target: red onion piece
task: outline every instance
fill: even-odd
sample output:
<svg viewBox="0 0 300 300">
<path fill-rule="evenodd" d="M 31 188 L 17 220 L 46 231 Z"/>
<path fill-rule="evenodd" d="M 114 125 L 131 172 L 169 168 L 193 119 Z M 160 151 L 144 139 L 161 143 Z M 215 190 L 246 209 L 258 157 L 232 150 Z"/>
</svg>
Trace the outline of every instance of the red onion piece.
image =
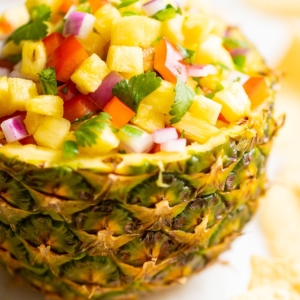
<svg viewBox="0 0 300 300">
<path fill-rule="evenodd" d="M 169 141 L 178 139 L 178 134 L 175 128 L 171 127 L 167 127 L 169 128 L 160 129 L 153 132 L 152 135 L 153 141 L 158 144 L 161 144 Z"/>
<path fill-rule="evenodd" d="M 11 73 L 9 73 L 8 77 L 13 78 L 19 78 L 29 80 L 35 81 L 36 79 L 32 76 L 24 74 L 16 70 L 12 71 Z"/>
<path fill-rule="evenodd" d="M 4 76 L 8 76 L 10 72 L 10 70 L 9 69 L 0 67 L 0 77 Z"/>
<path fill-rule="evenodd" d="M 165 5 L 161 0 L 151 0 L 143 5 L 142 7 L 145 12 L 147 16 L 152 16 L 156 14 L 157 12 L 162 10 L 165 9 L 166 6 Z"/>
<path fill-rule="evenodd" d="M 216 74 L 217 72 L 217 70 L 215 66 L 211 65 L 197 65 L 196 64 L 188 66 L 188 76 L 195 77 L 205 77 L 212 74 Z"/>
<path fill-rule="evenodd" d="M 236 48 L 229 51 L 229 52 L 232 57 L 239 56 L 244 56 L 248 54 L 249 50 L 248 48 Z"/>
<path fill-rule="evenodd" d="M 19 116 L 17 116 L 2 122 L 1 127 L 4 135 L 8 143 L 14 142 L 22 139 L 29 135 L 24 124 L 23 119 Z"/>
<path fill-rule="evenodd" d="M 103 109 L 106 105 L 113 97 L 114 96 L 112 92 L 113 87 L 119 82 L 123 80 L 123 77 L 119 74 L 113 71 L 111 71 L 103 80 L 101 84 L 97 90 L 93 93 L 90 94 L 90 97 L 97 106 L 101 109 Z"/>
<path fill-rule="evenodd" d="M 63 34 L 65 36 L 73 35 L 79 38 L 86 38 L 88 34 L 92 32 L 94 24 L 96 17 L 88 13 L 80 12 L 75 11 L 71 13 L 67 19 L 64 27 Z"/>
<path fill-rule="evenodd" d="M 161 144 L 160 147 L 161 151 L 172 152 L 184 152 L 186 148 L 187 140 L 184 138 L 180 138 L 176 140 L 171 140 L 167 142 Z"/>
</svg>

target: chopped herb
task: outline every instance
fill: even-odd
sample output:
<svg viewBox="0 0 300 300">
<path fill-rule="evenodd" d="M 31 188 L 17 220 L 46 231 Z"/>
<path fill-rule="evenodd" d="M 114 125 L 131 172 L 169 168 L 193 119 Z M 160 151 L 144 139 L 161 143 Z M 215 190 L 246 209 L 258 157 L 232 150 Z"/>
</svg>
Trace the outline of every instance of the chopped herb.
<svg viewBox="0 0 300 300">
<path fill-rule="evenodd" d="M 136 112 L 141 101 L 147 96 L 158 88 L 161 84 L 162 80 L 160 77 L 156 77 L 156 73 L 152 72 L 147 72 L 147 73 L 134 76 L 129 81 L 123 80 L 115 85 L 112 91 L 114 96 L 115 96 L 132 109 Z"/>
<path fill-rule="evenodd" d="M 183 130 L 180 135 L 180 138 L 184 138 L 185 136 L 185 130 Z"/>
<path fill-rule="evenodd" d="M 89 119 L 97 113 L 97 111 L 92 111 L 94 112 L 91 112 L 79 118 L 78 118 L 72 122 L 72 124 L 82 122 L 88 119 Z"/>
<path fill-rule="evenodd" d="M 193 64 L 193 63 L 195 59 L 195 51 L 187 49 L 183 47 L 179 44 L 177 44 L 177 47 L 181 53 L 184 58 L 184 62 L 189 64 Z"/>
<path fill-rule="evenodd" d="M 85 3 L 89 0 L 79 0 L 79 2 L 80 4 Z"/>
<path fill-rule="evenodd" d="M 6 41 L 7 44 L 7 42 L 12 40 L 17 45 L 19 45 L 21 41 L 26 40 L 39 40 L 43 38 L 47 35 L 48 27 L 44 22 L 48 21 L 50 19 L 51 15 L 51 11 L 49 10 L 44 10 L 44 14 L 43 16 L 39 16 L 39 19 L 37 19 L 26 24 L 20 27 L 10 35 Z M 40 9 L 37 13 L 39 14 L 41 11 Z"/>
<path fill-rule="evenodd" d="M 152 43 L 151 46 L 154 47 L 162 40 L 162 37 L 160 37 L 156 38 Z"/>
<path fill-rule="evenodd" d="M 233 57 L 233 61 L 236 66 L 240 69 L 242 69 L 244 66 L 246 62 L 246 56 L 244 55 L 237 55 Z"/>
<path fill-rule="evenodd" d="M 174 8 L 172 5 L 168 4 L 165 9 L 159 11 L 152 17 L 162 22 L 166 20 L 171 19 L 175 17 L 177 13 L 180 13 L 180 11 Z"/>
<path fill-rule="evenodd" d="M 30 17 L 31 21 L 36 21 L 40 19 L 44 16 L 48 14 L 51 14 L 51 10 L 49 6 L 42 4 L 43 5 L 36 6 L 31 9 L 30 13 Z"/>
<path fill-rule="evenodd" d="M 170 121 L 171 125 L 172 124 L 179 122 L 184 115 L 188 110 L 192 104 L 194 100 L 195 94 L 193 90 L 191 89 L 186 85 L 184 83 L 178 75 L 177 77 L 177 81 L 175 89 L 175 96 L 174 103 L 171 108 L 171 111 L 168 113 L 172 116 L 174 116 Z"/>
<path fill-rule="evenodd" d="M 8 57 L 8 60 L 14 64 L 15 64 L 19 63 L 22 59 L 22 53 L 19 54 L 13 55 L 12 55 Z"/>
<path fill-rule="evenodd" d="M 121 0 L 121 2 L 118 7 L 119 9 L 130 5 L 134 3 L 138 2 L 138 0 Z"/>
<path fill-rule="evenodd" d="M 121 128 L 121 131 L 127 135 L 131 137 L 139 137 L 143 135 L 143 131 L 137 128 L 127 125 L 125 125 L 125 126 Z"/>
<path fill-rule="evenodd" d="M 137 13 L 130 11 L 126 11 L 122 13 L 122 17 L 130 16 L 139 15 Z"/>
<path fill-rule="evenodd" d="M 231 38 L 227 37 L 224 37 L 223 40 L 223 46 L 228 49 L 245 48 L 249 48 L 249 44 L 248 43 L 244 41 Z"/>
<path fill-rule="evenodd" d="M 76 7 L 76 11 L 81 12 L 87 13 L 91 14 L 91 8 L 89 4 L 87 3 L 82 3 L 84 4 L 80 4 Z"/>
<path fill-rule="evenodd" d="M 204 95 L 204 94 L 201 88 L 199 86 L 197 87 L 196 87 L 195 91 L 196 95 Z"/>
<path fill-rule="evenodd" d="M 41 74 L 38 74 L 39 76 L 42 87 L 43 93 L 46 95 L 57 95 L 58 91 L 57 86 L 56 71 L 54 67 L 50 67 L 43 70 Z"/>
<path fill-rule="evenodd" d="M 63 158 L 68 159 L 75 158 L 79 153 L 78 146 L 76 142 L 69 140 L 68 140 L 63 143 L 63 150 L 62 148 L 63 154 Z"/>
</svg>

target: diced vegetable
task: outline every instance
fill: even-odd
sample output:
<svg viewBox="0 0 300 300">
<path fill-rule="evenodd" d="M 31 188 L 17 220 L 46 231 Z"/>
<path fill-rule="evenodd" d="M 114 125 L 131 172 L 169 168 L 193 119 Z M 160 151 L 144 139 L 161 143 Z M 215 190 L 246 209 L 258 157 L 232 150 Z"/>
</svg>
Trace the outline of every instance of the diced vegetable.
<svg viewBox="0 0 300 300">
<path fill-rule="evenodd" d="M 64 102 L 70 100 L 80 93 L 76 87 L 76 84 L 70 80 L 70 81 L 67 82 L 59 87 L 58 88 L 58 96 L 62 98 Z"/>
<path fill-rule="evenodd" d="M 129 16 L 125 18 L 119 18 L 113 22 L 112 28 L 111 43 L 113 45 L 138 46 L 144 48 L 151 46 L 154 41 L 161 36 L 161 22 L 144 16 Z"/>
<path fill-rule="evenodd" d="M 155 53 L 154 66 L 155 70 L 159 72 L 162 77 L 169 82 L 176 83 L 177 79 L 176 78 L 178 75 L 184 83 L 187 81 L 188 75 L 188 70 L 186 65 L 182 63 L 183 57 L 181 53 L 178 50 L 175 45 L 165 38 L 163 38 L 157 45 L 155 49 Z"/>
<path fill-rule="evenodd" d="M 33 136 L 31 135 L 29 136 L 28 136 L 18 141 L 23 145 L 27 145 L 30 144 L 37 145 L 37 144 Z"/>
<path fill-rule="evenodd" d="M 62 42 L 60 46 L 56 49 L 49 59 L 47 63 L 47 67 L 56 67 L 56 72 L 57 80 L 64 82 L 68 81 L 71 76 L 84 60 L 86 60 L 89 56 L 87 52 L 76 38 L 72 34 Z"/>
<path fill-rule="evenodd" d="M 212 99 L 223 106 L 221 112 L 227 121 L 232 122 L 237 121 L 243 117 L 249 115 L 250 111 L 251 103 L 248 97 L 241 84 L 237 82 L 234 82 L 224 89 L 219 92 L 218 91 Z"/>
<path fill-rule="evenodd" d="M 66 13 L 68 12 L 72 5 L 77 4 L 78 0 L 65 0 L 63 1 L 62 2 L 62 3 L 59 8 L 59 11 L 62 13 Z"/>
<path fill-rule="evenodd" d="M 152 16 L 154 15 L 161 10 L 163 10 L 165 8 L 165 4 L 160 0 L 151 0 L 147 2 L 142 6 L 142 7 L 145 12 L 147 16 Z"/>
<path fill-rule="evenodd" d="M 14 142 L 22 139 L 28 136 L 28 132 L 26 130 L 23 120 L 20 116 L 16 116 L 16 117 L 11 118 L 1 123 L 1 128 L 8 143 Z"/>
<path fill-rule="evenodd" d="M 108 75 L 110 71 L 105 63 L 97 54 L 93 54 L 83 62 L 76 70 L 71 76 L 71 80 L 75 83 L 77 88 L 81 93 L 85 95 L 89 93 L 95 92 L 99 87 L 103 79 Z"/>
<path fill-rule="evenodd" d="M 176 129 L 172 127 L 168 127 L 166 128 L 154 131 L 152 134 L 153 140 L 155 143 L 160 144 L 167 142 L 171 140 L 175 140 L 178 139 L 178 134 Z"/>
<path fill-rule="evenodd" d="M 70 129 L 71 124 L 68 120 L 61 118 L 49 116 L 46 116 L 41 124 L 38 128 L 34 135 L 34 138 L 39 146 L 45 147 L 53 149 L 61 149 L 64 140 Z"/>
<path fill-rule="evenodd" d="M 120 75 L 116 72 L 112 71 L 104 78 L 101 84 L 97 90 L 89 96 L 91 97 L 91 98 L 94 102 L 99 108 L 103 109 L 107 103 L 111 100 L 112 100 L 113 96 L 112 90 L 115 85 L 119 82 L 123 80 L 122 76 Z"/>
<path fill-rule="evenodd" d="M 29 112 L 33 112 L 39 114 L 56 117 L 62 117 L 63 115 L 63 100 L 58 96 L 47 95 L 43 95 L 31 99 L 27 101 L 26 106 L 26 110 Z"/>
<path fill-rule="evenodd" d="M 186 148 L 187 140 L 184 138 L 179 138 L 179 139 L 167 141 L 168 142 L 163 143 L 160 145 L 160 149 L 161 151 L 172 152 L 184 152 Z"/>
<path fill-rule="evenodd" d="M 270 96 L 270 92 L 265 80 L 265 78 L 261 76 L 256 76 L 258 77 L 250 77 L 243 85 L 244 89 L 248 96 L 251 102 L 252 106 L 252 107 L 256 107 L 263 103 L 265 99 L 269 97 Z"/>
<path fill-rule="evenodd" d="M 143 52 L 140 47 L 126 46 L 119 46 L 113 45 L 109 48 L 106 62 L 109 69 L 114 71 L 128 73 L 135 75 L 143 73 Z"/>
<path fill-rule="evenodd" d="M 113 97 L 113 98 L 103 109 L 104 112 L 108 113 L 111 117 L 113 126 L 119 129 L 125 125 L 135 116 L 135 112 L 132 110 L 116 97 Z"/>
<path fill-rule="evenodd" d="M 97 105 L 90 99 L 89 95 L 83 95 L 79 94 L 70 100 L 65 102 L 64 105 L 64 113 L 63 117 L 71 122 L 73 122 L 77 119 L 82 117 L 99 109 Z"/>
<path fill-rule="evenodd" d="M 90 32 L 92 32 L 94 24 L 96 20 L 96 17 L 91 14 L 82 12 L 75 11 L 70 14 L 67 19 L 64 27 L 63 34 L 65 36 L 73 35 L 79 38 L 86 38 Z"/>
<path fill-rule="evenodd" d="M 212 74 L 216 74 L 217 72 L 217 71 L 216 67 L 210 64 L 204 65 L 199 65 L 195 64 L 193 65 L 189 65 L 188 68 L 188 76 L 195 77 L 205 77 Z"/>
<path fill-rule="evenodd" d="M 48 57 L 50 57 L 63 41 L 64 39 L 64 38 L 61 34 L 57 32 L 53 32 L 53 33 L 49 35 L 42 40 L 44 44 L 46 51 Z"/>
</svg>

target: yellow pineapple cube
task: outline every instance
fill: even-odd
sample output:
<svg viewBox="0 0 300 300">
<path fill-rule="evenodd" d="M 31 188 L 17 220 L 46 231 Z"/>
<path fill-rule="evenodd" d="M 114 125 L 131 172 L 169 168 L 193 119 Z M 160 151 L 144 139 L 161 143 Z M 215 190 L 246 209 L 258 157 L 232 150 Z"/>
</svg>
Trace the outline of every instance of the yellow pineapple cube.
<svg viewBox="0 0 300 300">
<path fill-rule="evenodd" d="M 249 115 L 251 107 L 251 103 L 242 85 L 238 82 L 234 82 L 227 87 L 219 92 L 218 91 L 212 99 L 223 106 L 221 112 L 225 119 L 230 122 L 234 122 L 237 121 L 243 117 Z"/>
<path fill-rule="evenodd" d="M 32 112 L 38 114 L 62 118 L 63 116 L 64 109 L 63 104 L 64 103 L 62 99 L 58 96 L 46 95 L 42 95 L 31 99 L 27 101 L 26 105 L 26 109 L 28 112 Z"/>
<path fill-rule="evenodd" d="M 24 41 L 23 41 L 18 45 L 17 45 L 12 41 L 10 41 L 3 45 L 3 47 L 1 49 L 1 53 L 4 57 L 8 57 L 20 54 L 22 53 L 22 49 L 24 44 Z"/>
<path fill-rule="evenodd" d="M 102 81 L 110 72 L 105 62 L 96 54 L 93 54 L 83 62 L 72 75 L 71 79 L 76 85 L 79 91 L 83 94 L 87 94 L 96 91 L 102 82 Z"/>
<path fill-rule="evenodd" d="M 119 8 L 119 11 L 122 15 L 127 12 L 134 13 L 138 15 L 145 15 L 145 13 L 142 7 L 143 3 L 148 2 L 147 0 L 141 0 L 143 1 L 138 1 L 129 5 L 127 5 L 123 7 Z"/>
<path fill-rule="evenodd" d="M 25 117 L 24 123 L 26 127 L 27 132 L 31 135 L 35 134 L 35 133 L 38 128 L 42 123 L 45 117 L 44 115 L 39 114 L 32 112 L 27 111 L 26 118 Z"/>
<path fill-rule="evenodd" d="M 88 36 L 84 39 L 78 39 L 81 44 L 85 49 L 88 53 L 90 55 L 94 54 L 94 53 L 98 55 L 99 57 L 104 58 L 105 54 L 105 50 L 107 43 L 107 42 L 101 35 L 97 33 L 92 31 L 92 32 L 88 34 Z"/>
<path fill-rule="evenodd" d="M 117 8 L 116 8 L 111 4 L 105 4 L 96 11 L 94 15 L 97 19 L 94 24 L 94 27 L 97 32 L 101 35 L 106 42 L 106 43 L 110 41 L 111 39 L 112 25 L 113 21 L 119 19 L 117 18 L 121 18 L 121 15 Z"/>
<path fill-rule="evenodd" d="M 197 13 L 193 13 L 187 15 L 184 20 L 182 30 L 185 37 L 185 45 L 188 49 L 190 44 L 191 45 L 196 44 L 205 40 L 211 32 L 214 26 L 214 21 L 209 17 L 203 14 Z"/>
<path fill-rule="evenodd" d="M 189 112 L 193 117 L 204 120 L 208 122 L 213 125 L 216 125 L 219 116 L 222 108 L 222 105 L 205 97 L 206 96 L 199 95 L 201 96 L 196 96 L 192 105 L 189 110 Z"/>
<path fill-rule="evenodd" d="M 26 2 L 25 4 L 29 12 L 30 10 L 31 12 L 32 8 L 43 5 L 43 4 L 51 8 L 51 11 L 54 12 L 58 11 L 59 8 L 62 4 L 64 0 L 26 0 Z"/>
<path fill-rule="evenodd" d="M 38 81 L 39 77 L 38 74 L 42 72 L 42 71 L 45 67 L 47 62 L 47 56 L 45 47 L 43 42 L 41 40 L 40 42 L 26 41 L 24 44 L 22 52 L 22 60 L 21 73 L 28 75 L 33 76 L 34 80 Z"/>
<path fill-rule="evenodd" d="M 219 132 L 219 129 L 212 125 L 206 121 L 193 116 L 190 112 L 187 112 L 178 123 L 172 124 L 175 128 L 182 132 L 183 130 L 185 138 L 194 140 L 199 143 L 204 143 L 208 141 L 211 137 Z"/>
<path fill-rule="evenodd" d="M 11 105 L 9 98 L 8 84 L 8 80 L 7 76 L 2 76 L 4 77 L 0 77 L 0 117 L 6 116 L 12 114 L 14 111 L 13 107 Z"/>
<path fill-rule="evenodd" d="M 137 115 L 130 121 L 134 124 L 151 133 L 159 129 L 165 128 L 165 121 L 164 114 L 161 113 L 157 111 L 153 110 L 151 106 L 146 104 L 140 103 L 137 113 Z"/>
<path fill-rule="evenodd" d="M 150 47 L 156 39 L 157 40 L 161 35 L 161 22 L 144 16 L 129 16 L 127 17 L 120 18 L 113 22 L 112 29 L 111 44 L 114 45 L 135 46 L 144 47 L 142 48 Z"/>
<path fill-rule="evenodd" d="M 224 65 L 230 69 L 234 69 L 234 66 L 233 61 L 229 53 L 223 46 L 223 42 L 222 38 L 216 35 L 212 34 L 204 41 L 205 42 L 200 43 L 196 52 L 195 61 L 195 63 L 200 64 L 220 63 Z"/>
<path fill-rule="evenodd" d="M 34 138 L 39 146 L 54 149 L 61 149 L 61 148 L 66 136 L 70 130 L 71 124 L 67 119 L 49 116 L 45 116 L 43 121 L 34 134 Z"/>
<path fill-rule="evenodd" d="M 184 43 L 185 37 L 182 29 L 184 18 L 183 16 L 177 14 L 175 18 L 173 18 L 166 20 L 162 22 L 162 36 L 166 37 L 168 39 L 175 44 L 179 43 L 177 44 L 183 45 Z"/>
<path fill-rule="evenodd" d="M 36 84 L 33 81 L 19 78 L 8 78 L 8 83 L 9 97 L 13 111 L 19 110 L 20 111 L 25 111 L 26 109 L 26 102 L 35 97 L 38 96 Z"/>
<path fill-rule="evenodd" d="M 142 48 L 138 47 L 130 46 L 120 46 L 112 45 L 109 49 L 106 62 L 109 69 L 115 71 L 125 73 L 130 73 L 135 75 L 143 73 L 143 52 Z"/>
<path fill-rule="evenodd" d="M 168 114 L 171 109 L 171 107 L 174 103 L 175 95 L 175 86 L 174 84 L 164 80 L 162 80 L 162 82 L 159 88 L 158 88 L 140 102 L 146 105 L 151 106 L 152 109 L 163 114 Z"/>
<path fill-rule="evenodd" d="M 97 143 L 93 145 L 90 148 L 89 146 L 83 147 L 79 147 L 79 152 L 84 154 L 91 155 L 103 155 L 108 153 L 114 149 L 118 147 L 120 142 L 116 135 L 111 129 L 108 125 L 98 136 Z"/>
</svg>

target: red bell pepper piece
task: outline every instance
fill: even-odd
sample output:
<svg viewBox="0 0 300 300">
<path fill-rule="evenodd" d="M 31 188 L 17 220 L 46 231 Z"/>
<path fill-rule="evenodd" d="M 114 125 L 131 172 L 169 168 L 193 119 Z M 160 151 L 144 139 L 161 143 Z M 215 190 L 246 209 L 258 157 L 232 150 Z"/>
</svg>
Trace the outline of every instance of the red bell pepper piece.
<svg viewBox="0 0 300 300">
<path fill-rule="evenodd" d="M 72 100 L 71 99 L 80 94 L 80 93 L 76 87 L 76 84 L 70 80 L 66 83 L 58 87 L 58 96 L 59 96 L 63 99 L 64 103 L 66 101 Z"/>
<path fill-rule="evenodd" d="M 57 32 L 53 32 L 53 33 L 46 37 L 42 40 L 45 46 L 48 57 L 52 55 L 54 52 L 64 40 L 64 38 L 61 34 Z"/>
<path fill-rule="evenodd" d="M 33 136 L 31 135 L 32 136 L 28 136 L 21 140 L 18 141 L 23 145 L 27 145 L 30 144 L 37 145 L 37 144 Z"/>
</svg>

